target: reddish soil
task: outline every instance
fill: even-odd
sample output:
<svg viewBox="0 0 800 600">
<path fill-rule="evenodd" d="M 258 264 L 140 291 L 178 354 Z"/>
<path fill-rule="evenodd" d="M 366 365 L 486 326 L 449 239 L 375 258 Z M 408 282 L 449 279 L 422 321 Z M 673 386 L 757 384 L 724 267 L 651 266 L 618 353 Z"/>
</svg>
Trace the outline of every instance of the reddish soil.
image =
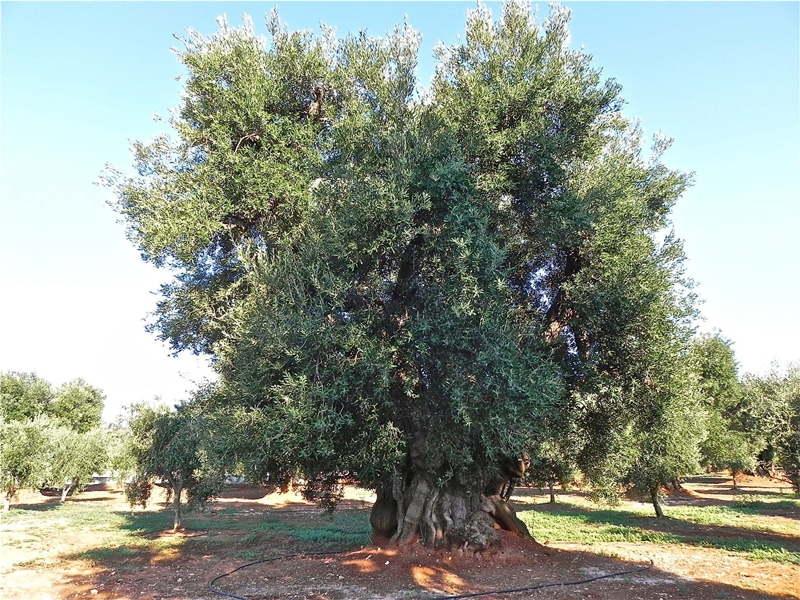
<svg viewBox="0 0 800 600">
<path fill-rule="evenodd" d="M 800 598 L 800 566 L 783 563 L 750 561 L 741 555 L 707 548 L 639 543 L 541 545 L 506 534 L 501 552 L 480 556 L 429 550 L 416 544 L 399 551 L 381 543 L 337 555 L 292 557 L 245 567 L 216 582 L 216 587 L 232 596 L 252 600 L 425 600 L 463 594 L 488 594 L 477 597 L 498 600 L 524 598 L 551 600 L 594 599 L 598 600 L 735 599 L 742 600 Z M 225 598 L 208 589 L 212 579 L 250 562 L 241 556 L 243 548 L 253 552 L 252 560 L 298 552 L 297 542 L 277 535 L 267 548 L 246 543 L 241 528 L 227 532 L 223 528 L 163 534 L 165 539 L 180 535 L 192 542 L 178 547 L 144 551 L 139 549 L 103 560 L 77 559 L 71 543 L 85 548 L 92 531 L 69 532 L 52 540 L 52 556 L 25 564 L 17 544 L 3 552 L 2 598 L 9 600 L 52 600 L 58 598 L 128 599 L 133 600 Z M 214 511 L 234 511 L 237 526 L 244 522 L 256 525 L 268 515 L 280 514 L 283 522 L 301 522 L 316 518 L 318 511 L 295 494 L 267 494 L 262 490 L 237 487 L 213 505 Z M 719 478 L 669 498 L 668 503 L 721 503 L 748 490 L 772 486 L 767 480 L 750 479 L 735 492 Z M 77 498 L 129 511 L 117 490 L 86 491 Z M 366 520 L 371 497 L 363 495 L 346 500 L 341 510 L 360 511 Z M 519 508 L 544 501 L 540 492 L 522 489 L 517 498 Z M 23 533 L 3 528 L 3 540 L 18 540 Z M 29 496 L 24 502 L 48 501 Z M 213 536 L 214 544 L 203 542 Z"/>
</svg>

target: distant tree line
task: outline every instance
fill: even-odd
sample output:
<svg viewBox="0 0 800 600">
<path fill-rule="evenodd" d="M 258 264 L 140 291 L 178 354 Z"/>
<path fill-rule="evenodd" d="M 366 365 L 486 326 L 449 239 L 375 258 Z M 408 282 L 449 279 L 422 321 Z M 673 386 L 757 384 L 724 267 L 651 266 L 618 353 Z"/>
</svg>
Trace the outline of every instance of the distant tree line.
<svg viewBox="0 0 800 600">
<path fill-rule="evenodd" d="M 117 482 L 123 486 L 131 505 L 146 506 L 155 484 L 165 487 L 175 512 L 175 528 L 180 528 L 182 495 L 192 507 L 211 498 L 221 489 L 225 469 L 221 466 L 211 469 L 209 457 L 221 456 L 221 452 L 208 451 L 207 419 L 186 405 L 170 408 L 156 401 L 152 403 L 140 402 L 127 407 L 115 423 L 105 427 L 100 424 L 105 398 L 103 391 L 78 378 L 57 388 L 34 373 L 6 372 L 0 375 L 0 427 L 2 438 L 0 449 L 0 489 L 4 496 L 5 511 L 23 489 L 60 492 L 62 502 L 71 494 L 80 492 L 91 482 L 93 474 L 110 471 Z"/>
<path fill-rule="evenodd" d="M 105 399 L 103 392 L 82 379 L 76 379 L 56 388 L 33 373 L 8 372 L 0 374 L 0 426 L 2 433 L 2 444 L 0 448 L 0 488 L 3 492 L 6 511 L 21 489 L 60 489 L 62 502 L 71 493 L 81 490 L 91 481 L 93 473 L 103 471 L 107 465 L 110 440 L 107 432 L 101 428 L 101 416 Z"/>
</svg>

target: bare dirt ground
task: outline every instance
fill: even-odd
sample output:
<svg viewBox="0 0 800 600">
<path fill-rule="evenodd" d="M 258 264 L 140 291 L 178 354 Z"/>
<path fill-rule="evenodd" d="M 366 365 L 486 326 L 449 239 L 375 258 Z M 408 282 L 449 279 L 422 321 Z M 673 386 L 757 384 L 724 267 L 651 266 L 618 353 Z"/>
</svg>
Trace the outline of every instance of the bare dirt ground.
<svg viewBox="0 0 800 600">
<path fill-rule="evenodd" d="M 429 600 L 446 596 L 490 593 L 481 598 L 564 600 L 577 598 L 601 600 L 658 600 L 681 598 L 703 600 L 800 598 L 800 566 L 786 563 L 748 560 L 744 555 L 711 548 L 671 544 L 637 543 L 547 543 L 543 546 L 506 535 L 503 550 L 490 556 L 468 557 L 458 553 L 434 552 L 417 545 L 399 552 L 378 542 L 338 554 L 323 556 L 297 556 L 245 567 L 214 584 L 231 597 L 253 600 Z M 284 554 L 325 549 L 281 533 L 280 527 L 265 538 L 247 534 L 248 530 L 257 531 L 265 519 L 279 519 L 282 526 L 289 528 L 322 518 L 318 510 L 294 493 L 280 494 L 235 485 L 207 511 L 199 526 L 181 533 L 144 534 L 149 544 L 93 554 L 85 549 L 108 547 L 108 532 L 93 531 L 91 524 L 78 530 L 61 530 L 46 541 L 46 553 L 38 545 L 23 543 L 32 536 L 24 528 L 3 524 L 0 597 L 9 600 L 51 600 L 62 598 L 128 599 L 132 600 L 224 598 L 208 589 L 211 580 L 247 563 Z M 742 495 L 773 492 L 786 484 L 750 477 L 735 491 L 723 477 L 696 478 L 686 492 L 669 497 L 666 505 L 715 505 L 731 502 Z M 99 487 L 85 492 L 69 502 L 85 502 L 124 516 L 132 513 L 118 489 Z M 361 490 L 352 490 L 340 509 L 366 520 L 373 497 Z M 520 511 L 546 502 L 542 491 L 522 488 L 513 498 Z M 22 508 L 58 501 L 30 494 L 22 498 Z M 235 519 L 236 528 L 214 523 L 215 519 Z M 775 515 L 775 519 L 800 519 L 798 514 Z M 624 572 L 628 574 L 590 581 L 594 578 Z M 522 588 L 530 588 L 517 593 L 499 593 Z M 155 504 L 146 511 L 164 510 Z"/>
</svg>

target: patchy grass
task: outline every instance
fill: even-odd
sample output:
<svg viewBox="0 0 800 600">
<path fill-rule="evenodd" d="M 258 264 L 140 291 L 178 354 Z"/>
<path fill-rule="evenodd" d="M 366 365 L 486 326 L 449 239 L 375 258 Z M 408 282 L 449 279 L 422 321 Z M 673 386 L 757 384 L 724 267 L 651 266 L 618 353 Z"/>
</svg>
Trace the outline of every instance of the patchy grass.
<svg viewBox="0 0 800 600">
<path fill-rule="evenodd" d="M 50 503 L 15 508 L 3 516 L 1 523 L 4 531 L 15 531 L 21 533 L 23 537 L 12 540 L 11 545 L 21 551 L 22 560 L 12 561 L 11 566 L 21 567 L 47 563 L 52 564 L 61 560 L 81 558 L 94 562 L 103 562 L 111 557 L 121 560 L 145 553 L 157 553 L 165 549 L 178 548 L 185 540 L 178 538 L 165 538 L 151 539 L 147 536 L 162 532 L 172 527 L 172 517 L 168 512 L 154 511 L 130 513 L 112 509 L 108 504 L 69 501 L 65 503 Z M 74 553 L 68 556 L 52 557 L 52 547 L 60 543 L 70 546 Z"/>
<path fill-rule="evenodd" d="M 742 554 L 752 560 L 800 564 L 800 522 L 775 513 L 796 508 L 794 501 L 777 502 L 750 501 L 718 506 L 670 506 L 665 509 L 667 516 L 662 519 L 653 518 L 651 508 L 625 503 L 618 507 L 595 508 L 585 504 L 566 501 L 553 505 L 537 505 L 536 509 L 521 512 L 520 517 L 528 526 L 534 536 L 542 541 L 596 544 L 615 542 L 645 542 L 657 544 L 682 544 L 719 549 Z"/>
<path fill-rule="evenodd" d="M 243 531 L 248 532 L 242 537 L 242 542 L 255 542 L 278 535 L 309 545 L 321 550 L 356 547 L 370 543 L 370 527 L 367 512 L 358 510 L 336 511 L 333 515 L 319 514 L 309 515 L 309 518 L 300 523 L 284 521 L 279 515 L 265 518 L 256 523 L 249 524 Z"/>
<path fill-rule="evenodd" d="M 291 534 L 300 540 L 320 547 L 324 550 L 345 547 L 356 547 L 360 545 L 366 545 L 370 543 L 370 525 L 365 513 L 361 511 L 338 512 L 331 516 L 324 516 L 317 519 L 315 523 L 309 523 L 309 527 L 296 528 Z"/>
</svg>

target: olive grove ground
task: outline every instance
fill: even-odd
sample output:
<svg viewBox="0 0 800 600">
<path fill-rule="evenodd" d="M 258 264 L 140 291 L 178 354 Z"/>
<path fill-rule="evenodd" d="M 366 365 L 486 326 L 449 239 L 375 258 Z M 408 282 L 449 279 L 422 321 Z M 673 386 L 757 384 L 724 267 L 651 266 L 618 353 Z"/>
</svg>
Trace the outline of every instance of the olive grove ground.
<svg viewBox="0 0 800 600">
<path fill-rule="evenodd" d="M 490 594 L 487 598 L 654 600 L 673 598 L 717 599 L 761 599 L 800 598 L 800 504 L 784 483 L 749 477 L 734 491 L 727 477 L 716 475 L 693 478 L 686 486 L 686 492 L 671 496 L 665 504 L 666 520 L 652 519 L 649 506 L 629 501 L 614 509 L 590 504 L 579 490 L 560 494 L 557 506 L 547 505 L 547 491 L 518 487 L 513 500 L 542 547 L 509 536 L 501 553 L 468 560 L 456 553 L 436 552 L 420 546 L 401 554 L 369 539 L 368 513 L 374 497 L 362 490 L 349 488 L 345 502 L 331 519 L 297 495 L 234 485 L 204 512 L 188 513 L 183 534 L 168 534 L 172 516 L 158 504 L 131 512 L 121 492 L 110 486 L 95 486 L 63 505 L 55 499 L 29 493 L 2 520 L 2 597 L 9 600 L 72 598 L 125 599 L 221 599 L 207 588 L 211 579 L 252 561 L 283 554 L 342 550 L 341 554 L 276 561 L 241 570 L 216 583 L 221 590 L 253 600 L 294 599 L 321 600 L 411 600 L 584 580 L 654 564 L 647 571 L 573 586 L 555 587 L 508 595 Z"/>
</svg>

